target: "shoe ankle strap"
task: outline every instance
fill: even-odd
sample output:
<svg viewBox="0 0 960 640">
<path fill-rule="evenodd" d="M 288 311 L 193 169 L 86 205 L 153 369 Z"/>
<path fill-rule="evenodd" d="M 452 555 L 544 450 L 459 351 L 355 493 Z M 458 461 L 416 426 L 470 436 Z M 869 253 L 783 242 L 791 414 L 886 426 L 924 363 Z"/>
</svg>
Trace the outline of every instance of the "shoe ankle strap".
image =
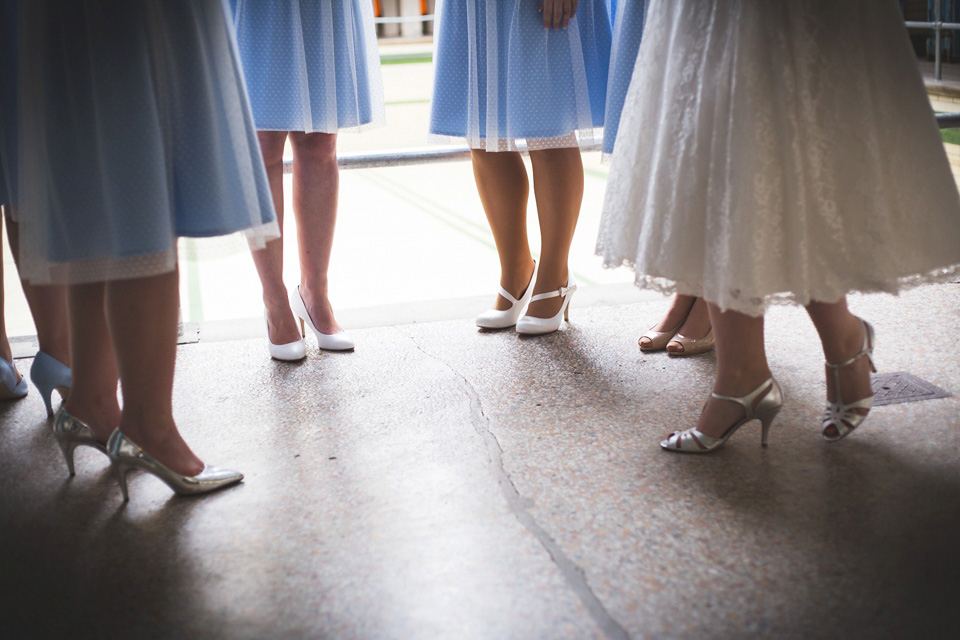
<svg viewBox="0 0 960 640">
<path fill-rule="evenodd" d="M 517 299 L 505 289 L 501 286 L 499 289 L 499 294 L 513 305 L 519 304 L 519 300 Z"/>
<path fill-rule="evenodd" d="M 576 282 L 568 286 L 562 287 L 556 290 L 535 295 L 531 298 L 531 302 L 534 302 L 555 297 L 564 297 L 569 293 L 575 291 L 577 288 Z"/>
<path fill-rule="evenodd" d="M 754 402 L 761 394 L 765 394 L 765 392 L 773 390 L 775 382 L 772 376 L 747 395 L 740 397 L 734 397 L 721 395 L 714 392 L 710 394 L 712 398 L 733 402 L 743 406 L 748 416 L 753 415 L 753 406 Z"/>
</svg>

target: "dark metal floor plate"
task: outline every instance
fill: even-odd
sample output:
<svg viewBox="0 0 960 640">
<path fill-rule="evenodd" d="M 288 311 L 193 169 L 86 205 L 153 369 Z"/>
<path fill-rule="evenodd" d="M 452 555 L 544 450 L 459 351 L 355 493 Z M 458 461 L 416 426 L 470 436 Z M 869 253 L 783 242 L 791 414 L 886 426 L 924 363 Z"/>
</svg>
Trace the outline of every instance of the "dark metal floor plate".
<svg viewBox="0 0 960 640">
<path fill-rule="evenodd" d="M 873 376 L 872 383 L 874 394 L 874 406 L 880 406 L 950 397 L 952 394 L 932 384 L 905 372 L 893 372 Z"/>
</svg>

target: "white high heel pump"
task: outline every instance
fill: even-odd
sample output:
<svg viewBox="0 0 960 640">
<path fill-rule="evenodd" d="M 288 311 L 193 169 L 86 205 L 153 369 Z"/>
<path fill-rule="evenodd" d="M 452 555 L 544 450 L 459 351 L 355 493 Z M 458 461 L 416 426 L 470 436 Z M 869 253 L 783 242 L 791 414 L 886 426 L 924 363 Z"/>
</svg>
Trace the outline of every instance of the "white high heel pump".
<svg viewBox="0 0 960 640">
<path fill-rule="evenodd" d="M 296 289 L 290 293 L 290 301 L 294 314 L 300 321 L 301 333 L 305 338 L 306 327 L 309 327 L 316 337 L 320 349 L 332 351 L 347 351 L 355 349 L 355 343 L 352 337 L 344 330 L 334 334 L 326 334 L 319 331 L 315 326 L 303 301 L 298 285 Z"/>
<path fill-rule="evenodd" d="M 306 345 L 302 338 L 290 343 L 282 344 L 274 344 L 270 338 L 269 331 L 269 325 L 267 311 L 264 309 L 264 319 L 268 341 L 268 347 L 270 355 L 273 359 L 290 362 L 302 360 L 306 357 Z"/>
<path fill-rule="evenodd" d="M 540 318 L 524 315 L 516 324 L 517 333 L 528 335 L 543 335 L 557 331 L 564 320 L 569 321 L 569 307 L 573 294 L 578 289 L 571 270 L 568 276 L 568 282 L 566 286 L 554 291 L 534 295 L 530 300 L 531 303 L 555 297 L 564 297 L 561 308 L 556 315 L 550 318 Z"/>
<path fill-rule="evenodd" d="M 514 298 L 510 293 L 501 286 L 498 294 L 511 303 L 511 307 L 506 310 L 491 309 L 477 316 L 476 321 L 477 326 L 486 329 L 504 329 L 514 326 L 523 313 L 531 298 L 537 273 L 538 264 L 534 260 L 534 269 L 527 287 L 519 299 Z"/>
</svg>

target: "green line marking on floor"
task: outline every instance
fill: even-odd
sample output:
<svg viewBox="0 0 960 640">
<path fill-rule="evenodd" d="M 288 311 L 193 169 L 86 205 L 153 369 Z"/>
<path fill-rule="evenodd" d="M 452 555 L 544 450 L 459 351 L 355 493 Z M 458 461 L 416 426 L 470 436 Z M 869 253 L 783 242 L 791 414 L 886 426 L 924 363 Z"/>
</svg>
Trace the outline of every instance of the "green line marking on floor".
<svg viewBox="0 0 960 640">
<path fill-rule="evenodd" d="M 585 174 L 591 177 L 603 180 L 608 180 L 609 176 L 608 172 L 589 168 L 585 168 Z"/>
<path fill-rule="evenodd" d="M 453 211 L 437 203 L 423 197 L 418 193 L 407 189 L 380 174 L 371 172 L 366 177 L 382 189 L 401 200 L 412 205 L 425 214 L 443 223 L 495 252 L 496 248 L 492 238 L 488 236 L 489 230 L 485 229 L 487 233 L 481 234 L 467 227 L 472 226 L 478 226 L 463 218 Z"/>
</svg>

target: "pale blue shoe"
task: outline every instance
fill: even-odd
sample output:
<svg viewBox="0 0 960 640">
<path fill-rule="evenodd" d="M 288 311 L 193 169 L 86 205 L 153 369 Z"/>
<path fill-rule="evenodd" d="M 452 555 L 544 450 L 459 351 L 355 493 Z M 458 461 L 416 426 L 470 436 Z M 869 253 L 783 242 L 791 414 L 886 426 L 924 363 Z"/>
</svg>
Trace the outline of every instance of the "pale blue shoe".
<svg viewBox="0 0 960 640">
<path fill-rule="evenodd" d="M 26 396 L 28 392 L 26 380 L 18 375 L 16 368 L 12 363 L 0 358 L 0 399 L 7 400 L 15 400 L 20 399 Z"/>
<path fill-rule="evenodd" d="M 30 373 L 31 379 L 39 391 L 46 407 L 48 417 L 52 417 L 54 413 L 52 405 L 53 390 L 58 391 L 63 400 L 72 385 L 72 373 L 71 369 L 56 359 L 42 351 L 38 351 L 32 364 Z"/>
</svg>

